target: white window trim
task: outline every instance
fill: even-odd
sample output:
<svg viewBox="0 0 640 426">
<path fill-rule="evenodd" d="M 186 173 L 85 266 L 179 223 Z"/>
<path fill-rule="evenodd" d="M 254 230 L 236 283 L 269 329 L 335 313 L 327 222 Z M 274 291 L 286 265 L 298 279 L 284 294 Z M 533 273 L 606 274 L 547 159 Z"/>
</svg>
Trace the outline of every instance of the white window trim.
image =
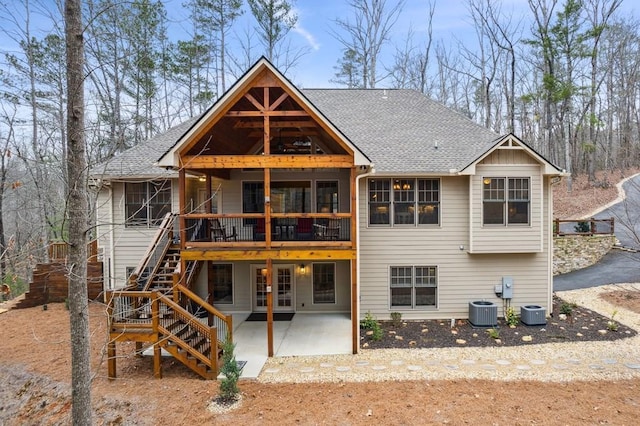
<svg viewBox="0 0 640 426">
<path fill-rule="evenodd" d="M 390 311 L 405 311 L 409 312 L 426 311 L 434 311 L 439 309 L 440 283 L 440 267 L 436 264 L 429 265 L 423 264 L 394 264 L 388 266 L 387 270 L 388 272 L 387 282 L 388 296 L 388 305 Z M 435 294 L 435 305 L 427 305 L 415 306 L 415 289 L 416 288 L 415 281 L 415 268 L 430 268 L 435 268 L 435 275 L 436 283 L 434 287 L 436 289 Z M 411 295 L 411 306 L 396 306 L 392 305 L 392 288 L 391 284 L 392 268 L 407 268 L 410 267 L 412 271 L 411 280 L 412 280 L 411 287 L 412 292 Z"/>
</svg>

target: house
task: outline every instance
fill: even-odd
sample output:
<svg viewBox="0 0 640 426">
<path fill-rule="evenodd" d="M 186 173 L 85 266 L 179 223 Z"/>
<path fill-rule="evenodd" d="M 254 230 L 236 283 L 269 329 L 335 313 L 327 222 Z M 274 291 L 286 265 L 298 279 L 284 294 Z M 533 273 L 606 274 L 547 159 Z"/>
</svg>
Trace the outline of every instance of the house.
<svg viewBox="0 0 640 426">
<path fill-rule="evenodd" d="M 563 172 L 513 135 L 498 135 L 419 93 L 411 90 L 298 89 L 263 57 L 204 114 L 127 151 L 92 172 L 98 191 L 98 242 L 104 257 L 106 290 L 129 289 L 133 293 L 108 293 L 122 298 L 111 306 L 123 327 L 111 329 L 115 340 L 132 327 L 122 322 L 132 308 L 142 306 L 137 292 L 157 288 L 160 300 L 146 296 L 153 312 L 186 312 L 196 304 L 217 331 L 191 330 L 200 334 L 230 332 L 230 314 L 266 311 L 268 315 L 268 354 L 273 355 L 272 322 L 274 313 L 344 312 L 351 315 L 352 352 L 359 348 L 359 320 L 368 312 L 382 320 L 399 311 L 404 319 L 468 318 L 470 301 L 495 301 L 503 315 L 503 306 L 538 305 L 552 311 L 552 184 Z M 162 342 L 162 316 L 145 341 L 136 333 L 137 342 Z M 210 347 L 206 353 L 192 354 L 202 362 L 216 359 Z M 509 283 L 509 299 L 501 299 L 502 283 Z M 188 298 L 182 309 L 171 303 Z M 138 325 L 151 316 L 137 315 Z"/>
</svg>

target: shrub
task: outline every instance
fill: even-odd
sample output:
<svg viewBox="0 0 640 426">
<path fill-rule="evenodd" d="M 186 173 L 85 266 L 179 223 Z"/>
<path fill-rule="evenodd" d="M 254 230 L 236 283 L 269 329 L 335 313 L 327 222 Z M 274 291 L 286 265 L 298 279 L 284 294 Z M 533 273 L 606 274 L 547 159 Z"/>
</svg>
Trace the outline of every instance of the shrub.
<svg viewBox="0 0 640 426">
<path fill-rule="evenodd" d="M 578 233 L 589 233 L 590 231 L 590 222 L 584 221 L 579 221 L 574 227 L 574 231 Z"/>
<path fill-rule="evenodd" d="M 400 324 L 402 320 L 402 314 L 399 312 L 392 312 L 390 315 L 392 321 L 395 326 L 401 325 Z"/>
<path fill-rule="evenodd" d="M 383 332 L 381 327 L 377 320 L 373 316 L 370 312 L 365 313 L 365 318 L 360 321 L 360 325 L 363 329 L 372 331 L 371 338 L 375 341 L 381 340 L 383 336 Z"/>
<path fill-rule="evenodd" d="M 487 332 L 492 339 L 499 339 L 500 335 L 500 330 L 495 328 L 489 328 L 491 329 L 487 329 Z"/>
<path fill-rule="evenodd" d="M 228 337 L 222 345 L 223 352 L 222 363 L 220 371 L 225 377 L 220 382 L 220 400 L 227 402 L 231 402 L 236 401 L 239 393 L 238 382 L 241 372 L 237 364 L 234 353 L 235 345 Z"/>
<path fill-rule="evenodd" d="M 573 309 L 577 306 L 575 303 L 571 303 L 563 302 L 560 307 L 560 313 L 569 316 L 571 316 Z"/>
<path fill-rule="evenodd" d="M 616 311 L 618 310 L 614 310 L 611 316 L 611 318 L 607 323 L 607 329 L 610 331 L 617 331 L 618 329 L 618 324 L 614 319 L 618 312 Z"/>
<path fill-rule="evenodd" d="M 509 307 L 506 312 L 505 314 L 505 318 L 507 325 L 511 326 L 515 326 L 519 323 L 519 319 L 515 309 L 513 307 Z"/>
</svg>

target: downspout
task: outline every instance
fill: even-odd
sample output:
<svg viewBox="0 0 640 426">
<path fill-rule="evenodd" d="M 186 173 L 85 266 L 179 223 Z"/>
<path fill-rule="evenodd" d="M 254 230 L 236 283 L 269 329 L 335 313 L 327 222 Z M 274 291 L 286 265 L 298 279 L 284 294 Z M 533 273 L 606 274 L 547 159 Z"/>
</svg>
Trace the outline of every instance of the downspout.
<svg viewBox="0 0 640 426">
<path fill-rule="evenodd" d="M 547 291 L 548 315 L 553 314 L 553 281 L 554 277 L 553 272 L 554 248 L 554 234 L 553 229 L 554 225 L 553 208 L 553 187 L 561 182 L 563 175 L 558 176 L 548 176 L 549 183 L 546 187 L 548 190 L 547 198 L 548 198 L 547 226 L 549 227 L 547 234 L 547 240 L 548 252 L 547 256 L 548 268 L 548 276 L 549 290 Z M 543 176 L 543 182 L 544 180 L 544 174 Z"/>
<path fill-rule="evenodd" d="M 356 286 L 357 310 L 354 314 L 358 322 L 360 317 L 360 285 L 361 281 L 360 248 L 361 243 L 360 240 L 360 200 L 359 196 L 360 192 L 360 179 L 373 175 L 375 172 L 373 165 L 369 165 L 369 171 L 356 176 L 356 213 L 355 217 L 356 221 L 356 233 L 357 231 L 356 240 L 356 277 L 357 281 Z M 360 348 L 358 344 L 358 353 Z M 359 335 L 358 340 L 359 342 Z"/>
<path fill-rule="evenodd" d="M 115 234 L 114 215 L 113 208 L 114 204 L 113 195 L 113 189 L 111 184 L 108 185 L 109 213 L 108 219 L 109 223 L 109 278 L 108 284 L 109 290 L 113 290 L 115 287 L 114 279 L 115 263 L 114 259 L 115 253 Z"/>
</svg>

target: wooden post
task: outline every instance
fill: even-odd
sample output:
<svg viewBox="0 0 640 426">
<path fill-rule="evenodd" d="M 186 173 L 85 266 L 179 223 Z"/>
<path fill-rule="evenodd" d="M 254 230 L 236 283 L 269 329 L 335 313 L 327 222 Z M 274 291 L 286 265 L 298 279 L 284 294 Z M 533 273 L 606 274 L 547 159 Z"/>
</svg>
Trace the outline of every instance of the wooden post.
<svg viewBox="0 0 640 426">
<path fill-rule="evenodd" d="M 152 326 L 154 337 L 153 347 L 154 359 L 153 363 L 154 367 L 154 378 L 162 378 L 161 361 L 161 348 L 159 342 L 159 307 L 158 294 L 157 290 L 153 290 L 151 298 L 152 299 L 151 304 Z"/>
<path fill-rule="evenodd" d="M 358 297 L 357 266 L 357 258 L 350 261 L 351 265 L 351 309 L 352 331 L 352 353 L 357 354 L 359 350 L 359 334 Z"/>
<path fill-rule="evenodd" d="M 107 353 L 107 357 L 108 377 L 111 381 L 116 378 L 116 344 L 115 340 L 111 338 L 111 332 L 113 317 L 113 307 L 114 301 L 112 292 L 107 292 L 109 293 L 105 293 L 105 299 L 108 303 L 107 308 L 108 334 Z"/>
<path fill-rule="evenodd" d="M 268 258 L 266 261 L 267 265 L 267 275 L 266 279 L 267 291 L 267 329 L 268 351 L 268 356 L 273 357 L 274 353 L 273 330 L 273 303 L 272 282 L 273 268 L 272 259 Z"/>
<path fill-rule="evenodd" d="M 115 340 L 110 339 L 109 337 L 109 341 L 107 345 L 107 357 L 108 373 L 108 377 L 111 381 L 116 378 L 116 345 Z"/>
<path fill-rule="evenodd" d="M 210 338 L 210 356 L 211 368 L 213 372 L 214 377 L 217 377 L 219 373 L 218 358 L 218 348 L 217 331 L 217 327 L 210 327 L 209 340 Z"/>
<path fill-rule="evenodd" d="M 560 221 L 557 217 L 554 221 L 555 224 L 554 229 L 554 233 L 553 231 L 554 236 L 558 236 L 560 232 Z"/>
</svg>

